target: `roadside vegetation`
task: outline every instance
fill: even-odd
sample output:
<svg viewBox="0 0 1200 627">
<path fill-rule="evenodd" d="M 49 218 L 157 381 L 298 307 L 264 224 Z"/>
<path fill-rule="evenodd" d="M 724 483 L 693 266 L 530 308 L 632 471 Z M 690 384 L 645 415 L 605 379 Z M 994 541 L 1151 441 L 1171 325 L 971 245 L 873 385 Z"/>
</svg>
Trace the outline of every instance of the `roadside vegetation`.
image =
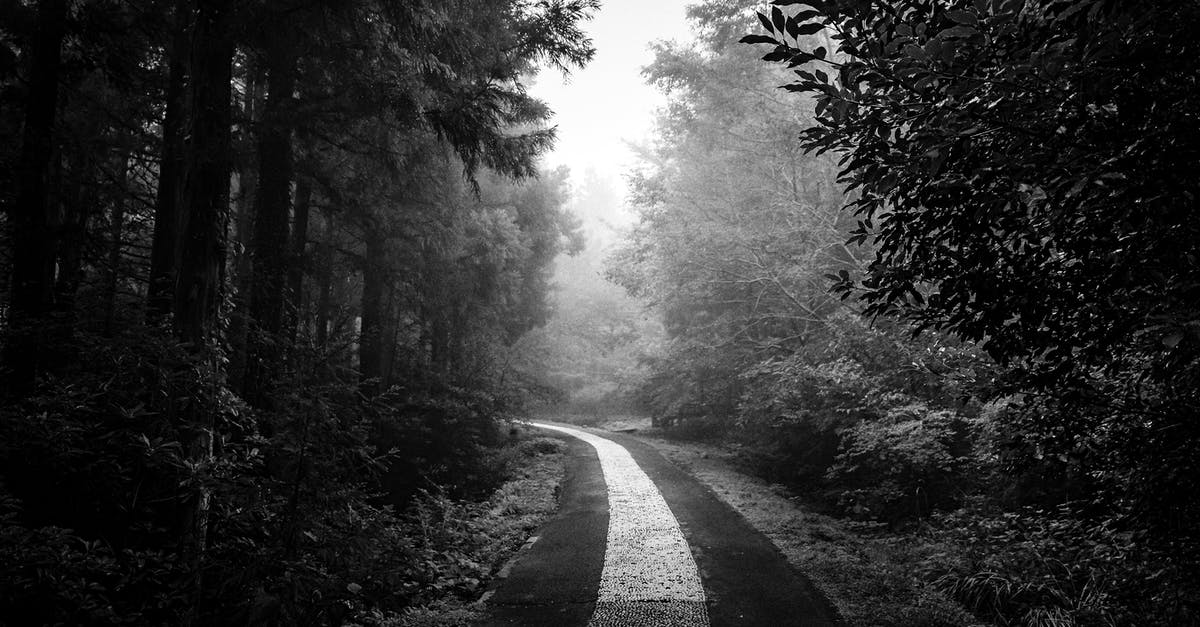
<svg viewBox="0 0 1200 627">
<path fill-rule="evenodd" d="M 15 625 L 282 625 L 397 624 L 414 612 L 458 611 L 553 505 L 554 457 L 538 457 L 545 442 L 511 435 L 511 422 L 528 402 L 551 392 L 506 363 L 511 345 L 547 319 L 551 261 L 578 246 L 577 224 L 567 212 L 567 171 L 540 169 L 539 159 L 555 140 L 548 107 L 526 93 L 527 82 L 540 70 L 568 72 L 589 62 L 595 50 L 580 28 L 599 6 L 594 0 L 502 1 L 162 1 L 42 0 L 0 3 L 0 398 L 0 622 Z"/>
<path fill-rule="evenodd" d="M 896 577 L 915 598 L 874 614 L 847 600 L 855 624 L 962 624 L 962 615 L 931 610 L 917 617 L 895 611 L 940 598 L 970 610 L 978 621 L 1004 625 L 1108 625 L 1191 624 L 1200 620 L 1198 508 L 1200 339 L 1196 306 L 1200 232 L 1194 208 L 1198 155 L 1195 27 L 1200 13 L 1186 2 L 1137 5 L 1102 0 L 782 1 L 766 7 L 736 0 L 709 0 L 689 9 L 701 39 L 694 45 L 663 43 L 645 75 L 671 98 L 632 185 L 640 220 L 608 265 L 610 277 L 659 311 L 666 336 L 637 395 L 657 425 L 674 437 L 707 439 L 736 450 L 737 464 L 798 497 L 804 511 L 827 516 L 834 541 L 814 536 L 809 546 L 844 558 L 804 562 L 841 582 L 841 592 Z"/>
</svg>

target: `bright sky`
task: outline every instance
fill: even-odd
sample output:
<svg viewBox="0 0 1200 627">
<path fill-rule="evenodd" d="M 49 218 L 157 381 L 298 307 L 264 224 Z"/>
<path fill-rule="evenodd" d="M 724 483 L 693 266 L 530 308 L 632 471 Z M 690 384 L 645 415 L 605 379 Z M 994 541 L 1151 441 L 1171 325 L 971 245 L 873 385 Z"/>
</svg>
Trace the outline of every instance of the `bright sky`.
<svg viewBox="0 0 1200 627">
<path fill-rule="evenodd" d="M 555 113 L 554 123 L 559 128 L 556 149 L 545 159 L 548 166 L 568 165 L 576 182 L 588 168 L 617 181 L 634 161 L 625 141 L 639 142 L 649 134 L 656 108 L 664 103 L 662 96 L 653 88 L 645 84 L 640 72 L 654 58 L 648 47 L 656 40 L 688 40 L 692 36 L 683 10 L 693 0 L 603 0 L 599 13 L 585 26 L 598 50 L 592 62 L 566 79 L 553 70 L 544 71 L 530 90 L 532 94 L 546 102 Z"/>
</svg>

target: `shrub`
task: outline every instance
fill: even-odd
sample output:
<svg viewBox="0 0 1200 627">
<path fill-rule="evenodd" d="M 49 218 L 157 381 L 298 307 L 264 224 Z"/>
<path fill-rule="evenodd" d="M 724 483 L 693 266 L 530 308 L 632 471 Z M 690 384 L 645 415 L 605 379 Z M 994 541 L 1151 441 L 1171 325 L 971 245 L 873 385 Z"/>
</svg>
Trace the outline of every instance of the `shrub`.
<svg viewBox="0 0 1200 627">
<path fill-rule="evenodd" d="M 181 580 L 181 571 L 177 561 L 164 552 L 145 550 L 115 550 L 106 543 L 83 538 L 67 529 L 54 526 L 30 527 L 20 524 L 21 504 L 0 485 L 0 615 L 13 624 L 103 624 L 114 625 L 158 624 L 167 622 L 185 606 L 187 600 L 177 592 L 163 592 L 164 584 Z"/>
<path fill-rule="evenodd" d="M 60 378 L 44 380 L 29 400 L 0 408 L 0 616 L 25 624 L 169 624 L 187 615 L 195 624 L 338 624 L 358 610 L 395 611 L 419 599 L 433 583 L 425 562 L 440 549 L 409 537 L 414 528 L 376 500 L 383 469 L 400 473 L 409 499 L 421 488 L 477 498 L 501 483 L 517 457 L 489 447 L 503 440 L 497 416 L 504 404 L 485 392 L 450 388 L 398 392 L 376 399 L 363 399 L 354 383 L 308 381 L 303 373 L 324 371 L 300 362 L 265 410 L 247 408 L 208 364 L 196 362 L 160 329 L 134 328 L 112 339 L 78 333 L 83 359 Z M 180 542 L 182 514 L 200 485 L 210 497 L 204 558 L 193 562 Z M 214 459 L 198 461 L 187 456 L 188 435 L 181 412 L 210 411 L 217 426 Z M 469 565 L 438 567 L 439 586 L 456 579 L 454 567 L 473 572 Z M 398 450 L 381 441 L 383 435 L 393 438 Z"/>
<path fill-rule="evenodd" d="M 1120 531 L 1109 521 L 1090 519 L 1069 505 L 1053 511 L 1030 508 L 1015 512 L 984 515 L 977 511 L 961 511 L 937 517 L 943 532 L 959 549 L 958 559 L 932 568 L 938 585 L 972 610 L 1003 625 L 1172 625 L 1195 624 L 1200 617 L 1200 590 L 1197 586 L 1195 552 L 1178 547 L 1173 551 L 1155 547 L 1148 537 L 1133 531 Z"/>
<path fill-rule="evenodd" d="M 556 438 L 544 436 L 534 437 L 534 438 L 522 441 L 518 446 L 518 450 L 521 456 L 528 457 L 542 455 L 562 453 L 566 448 L 566 444 L 561 440 Z"/>
<path fill-rule="evenodd" d="M 874 385 L 860 364 L 850 358 L 837 358 L 829 362 L 810 364 L 798 354 L 787 359 L 767 361 L 744 374 L 747 390 L 739 406 L 739 422 L 744 434 L 763 453 L 758 469 L 771 480 L 793 485 L 819 482 L 829 467 L 834 463 L 840 441 L 840 431 L 865 418 L 870 412 L 869 399 Z"/>
<path fill-rule="evenodd" d="M 503 469 L 494 467 L 495 458 L 488 456 L 486 448 L 501 443 L 501 431 L 498 410 L 503 405 L 486 390 L 471 390 L 450 386 L 433 388 L 394 388 L 371 402 L 375 433 L 372 437 L 377 453 L 385 458 L 386 470 L 381 480 L 387 502 L 399 508 L 405 507 L 409 500 L 422 489 L 444 489 L 453 495 L 479 497 L 495 489 L 504 476 Z"/>
<path fill-rule="evenodd" d="M 843 432 L 841 452 L 826 477 L 841 489 L 841 505 L 848 511 L 860 517 L 895 521 L 902 518 L 927 516 L 933 509 L 953 505 L 968 489 L 973 476 L 972 440 L 969 425 L 963 417 L 949 410 L 934 410 L 919 402 L 894 408 L 881 419 L 861 421 Z"/>
</svg>

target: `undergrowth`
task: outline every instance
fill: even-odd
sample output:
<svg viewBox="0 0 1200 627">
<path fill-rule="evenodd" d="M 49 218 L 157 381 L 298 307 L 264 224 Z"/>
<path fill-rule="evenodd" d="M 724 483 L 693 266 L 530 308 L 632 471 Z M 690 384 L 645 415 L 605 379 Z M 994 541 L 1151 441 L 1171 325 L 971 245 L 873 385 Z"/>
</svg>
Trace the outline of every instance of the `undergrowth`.
<svg viewBox="0 0 1200 627">
<path fill-rule="evenodd" d="M 410 605 L 400 613 L 370 609 L 359 612 L 350 624 L 365 627 L 440 626 L 469 625 L 480 617 L 480 610 L 473 604 L 490 580 L 526 540 L 532 531 L 557 509 L 557 494 L 562 472 L 564 444 L 559 439 L 522 434 L 515 442 L 499 451 L 514 474 L 485 500 L 475 501 L 451 498 L 444 492 L 424 491 L 415 499 L 402 519 L 396 533 L 410 541 L 414 553 L 412 563 L 421 565 L 410 582 L 412 595 Z"/>
</svg>

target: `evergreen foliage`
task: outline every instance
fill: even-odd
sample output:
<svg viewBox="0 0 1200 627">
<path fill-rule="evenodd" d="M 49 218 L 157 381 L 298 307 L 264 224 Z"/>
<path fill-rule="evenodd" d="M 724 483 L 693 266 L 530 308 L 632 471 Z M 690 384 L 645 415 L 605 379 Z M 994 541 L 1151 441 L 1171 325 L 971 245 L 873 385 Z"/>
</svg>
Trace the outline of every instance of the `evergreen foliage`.
<svg viewBox="0 0 1200 627">
<path fill-rule="evenodd" d="M 184 0 L 127 4 L 87 0 L 4 3 L 0 10 L 0 156 L 3 163 L 0 328 L 5 346 L 0 411 L 0 615 L 16 624 L 341 624 L 358 619 L 384 620 L 437 594 L 472 594 L 497 564 L 478 562 L 475 531 L 432 537 L 418 531 L 433 506 L 447 517 L 480 517 L 479 507 L 457 504 L 488 497 L 514 471 L 502 421 L 518 408 L 518 396 L 504 383 L 507 347 L 546 319 L 550 261 L 573 238 L 561 172 L 540 172 L 536 160 L 553 142 L 547 106 L 528 95 L 524 81 L 544 67 L 567 72 L 588 62 L 594 51 L 579 27 L 599 6 L 594 0 L 407 2 L 244 2 Z"/>
</svg>

